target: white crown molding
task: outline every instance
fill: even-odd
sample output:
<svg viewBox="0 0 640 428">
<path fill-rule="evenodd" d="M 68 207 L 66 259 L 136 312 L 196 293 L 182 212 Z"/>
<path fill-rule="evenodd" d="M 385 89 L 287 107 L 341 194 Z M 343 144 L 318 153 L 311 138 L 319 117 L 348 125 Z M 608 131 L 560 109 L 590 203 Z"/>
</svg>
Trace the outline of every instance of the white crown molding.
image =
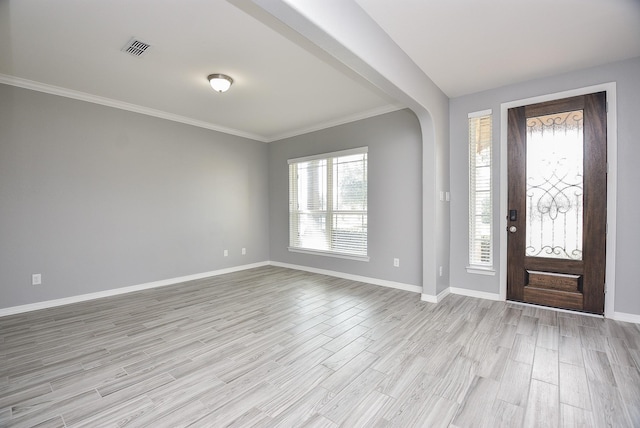
<svg viewBox="0 0 640 428">
<path fill-rule="evenodd" d="M 269 142 L 262 136 L 216 125 L 212 123 L 198 120 L 142 106 L 65 88 L 8 75 L 0 74 L 0 83 L 22 88 L 78 100 L 146 115 L 202 128 L 236 136 L 250 139 L 261 142 Z"/>
<path fill-rule="evenodd" d="M 272 136 L 264 141 L 269 142 L 273 142 L 321 130 L 361 120 L 404 109 L 406 107 L 391 104 L 363 112 L 348 116 L 332 121 L 325 122 L 306 128 L 304 128 L 293 131 Z"/>
<path fill-rule="evenodd" d="M 221 126 L 208 122 L 198 120 L 142 106 L 65 88 L 0 73 L 0 83 L 31 90 L 50 94 L 133 112 L 172 121 L 211 130 L 257 141 L 267 143 L 341 125 L 403 109 L 404 107 L 396 105 L 389 105 L 341 118 L 337 120 L 321 123 L 310 127 L 268 137 Z"/>
</svg>

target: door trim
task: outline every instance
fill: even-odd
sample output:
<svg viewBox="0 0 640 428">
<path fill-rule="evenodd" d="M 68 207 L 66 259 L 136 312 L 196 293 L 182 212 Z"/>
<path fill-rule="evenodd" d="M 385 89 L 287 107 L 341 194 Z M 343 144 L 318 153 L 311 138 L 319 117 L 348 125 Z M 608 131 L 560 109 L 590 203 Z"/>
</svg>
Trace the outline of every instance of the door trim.
<svg viewBox="0 0 640 428">
<path fill-rule="evenodd" d="M 610 82 L 551 94 L 516 100 L 501 104 L 500 157 L 500 206 L 498 211 L 500 252 L 499 256 L 500 270 L 499 268 L 500 300 L 506 300 L 507 290 L 507 224 L 506 215 L 508 208 L 507 136 L 508 128 L 508 109 L 533 104 L 576 96 L 605 91 L 608 105 L 607 118 L 607 153 L 608 165 L 607 188 L 607 221 L 606 264 L 605 279 L 606 289 L 604 309 L 604 317 L 614 319 L 615 287 L 616 216 L 617 186 L 617 132 L 616 109 L 616 82 Z"/>
</svg>

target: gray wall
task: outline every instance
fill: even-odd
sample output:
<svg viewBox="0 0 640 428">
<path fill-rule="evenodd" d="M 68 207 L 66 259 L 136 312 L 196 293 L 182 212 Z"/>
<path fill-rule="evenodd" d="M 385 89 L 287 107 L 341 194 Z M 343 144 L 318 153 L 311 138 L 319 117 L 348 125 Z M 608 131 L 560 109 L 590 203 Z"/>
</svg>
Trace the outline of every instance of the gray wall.
<svg viewBox="0 0 640 428">
<path fill-rule="evenodd" d="M 267 144 L 129 112 L 0 84 L 0 308 L 8 307 L 89 293 L 268 260 L 268 201 Z M 43 286 L 31 286 L 31 273 L 43 274 Z M 241 256 L 241 247 L 247 247 L 247 256 Z M 223 257 L 223 249 L 229 249 L 229 257 Z"/>
<path fill-rule="evenodd" d="M 495 169 L 494 180 L 494 227 L 496 239 L 494 250 L 497 259 L 500 252 L 498 237 L 499 218 L 506 213 L 499 213 L 500 165 L 500 105 L 505 102 L 564 91 L 613 81 L 617 82 L 618 164 L 617 175 L 617 242 L 615 268 L 616 281 L 615 296 L 615 311 L 625 313 L 640 315 L 640 283 L 637 272 L 637 265 L 640 258 L 640 228 L 637 221 L 640 216 L 640 200 L 637 195 L 640 178 L 640 148 L 637 125 L 640 114 L 640 57 L 599 67 L 561 75 L 452 99 L 450 103 L 451 155 L 451 286 L 492 293 L 499 293 L 499 278 L 466 273 L 468 237 L 468 193 L 467 114 L 471 112 L 492 108 L 494 115 L 494 131 L 493 136 Z M 496 269 L 500 268 L 498 259 Z"/>
<path fill-rule="evenodd" d="M 442 131 L 445 143 L 444 145 L 440 140 L 436 140 L 436 145 L 434 165 L 436 173 L 436 189 L 434 201 L 432 202 L 435 206 L 437 222 L 436 237 L 436 287 L 435 294 L 438 295 L 450 286 L 450 277 L 449 266 L 451 262 L 450 243 L 451 235 L 450 212 L 450 202 L 445 200 L 440 200 L 439 195 L 441 191 L 445 193 L 450 191 L 450 139 L 449 132 Z"/>
<path fill-rule="evenodd" d="M 408 109 L 267 144 L 119 110 L 0 84 L 0 309 L 269 260 L 422 286 L 422 137 L 418 120 Z M 640 315 L 640 288 L 634 267 L 640 257 L 640 227 L 636 226 L 640 204 L 635 192 L 640 180 L 640 146 L 634 124 L 640 112 L 640 57 L 630 60 L 452 99 L 450 103 L 450 152 L 440 151 L 435 162 L 451 162 L 450 184 L 445 177 L 438 180 L 437 191 L 451 189 L 451 205 L 436 201 L 438 213 L 448 219 L 450 207 L 451 240 L 450 261 L 436 260 L 444 265 L 444 276 L 438 280 L 437 293 L 449 285 L 476 291 L 499 293 L 499 278 L 466 273 L 468 212 L 467 113 L 490 108 L 494 111 L 495 180 L 494 229 L 499 230 L 500 103 L 613 81 L 617 81 L 618 161 L 616 292 L 615 311 Z M 288 252 L 287 159 L 356 147 L 369 145 L 369 263 Z M 31 273 L 43 273 L 43 286 L 30 286 Z M 494 252 L 498 271 L 499 239 L 495 241 Z M 392 267 L 393 257 L 401 258 L 401 268 Z M 248 255 L 240 256 L 240 248 L 247 247 Z M 228 258 L 222 256 L 223 248 L 231 251 Z"/>
<path fill-rule="evenodd" d="M 421 148 L 422 140 L 419 124 L 414 114 L 407 109 L 372 118 L 275 142 L 269 144 L 270 246 L 270 260 L 399 282 L 418 286 L 422 286 L 422 227 Z M 358 147 L 369 146 L 368 191 L 368 240 L 370 261 L 366 262 L 288 252 L 288 159 Z M 393 268 L 393 258 L 400 258 L 400 268 Z"/>
</svg>

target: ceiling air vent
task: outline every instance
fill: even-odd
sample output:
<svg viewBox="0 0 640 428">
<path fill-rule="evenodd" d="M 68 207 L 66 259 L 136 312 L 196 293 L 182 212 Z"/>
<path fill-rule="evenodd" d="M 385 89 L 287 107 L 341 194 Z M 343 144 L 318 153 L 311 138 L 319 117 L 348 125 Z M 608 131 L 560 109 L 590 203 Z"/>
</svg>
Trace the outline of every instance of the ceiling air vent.
<svg viewBox="0 0 640 428">
<path fill-rule="evenodd" d="M 139 40 L 133 37 L 121 50 L 126 53 L 138 57 L 142 56 L 151 46 L 151 45 L 145 42 Z"/>
</svg>

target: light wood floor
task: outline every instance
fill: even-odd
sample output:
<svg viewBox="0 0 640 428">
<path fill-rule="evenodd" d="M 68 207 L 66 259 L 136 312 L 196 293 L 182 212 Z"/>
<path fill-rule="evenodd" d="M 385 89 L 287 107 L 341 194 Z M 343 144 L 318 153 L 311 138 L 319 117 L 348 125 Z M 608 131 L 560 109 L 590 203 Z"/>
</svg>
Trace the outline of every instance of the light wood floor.
<svg viewBox="0 0 640 428">
<path fill-rule="evenodd" d="M 281 268 L 264 267 L 194 282 L 7 317 L 0 318 L 0 426 L 87 427 L 118 426 L 172 427 L 185 426 L 210 427 L 334 427 L 529 426 L 640 427 L 640 329 L 638 325 L 453 295 L 437 305 L 421 302 L 417 294 Z"/>
</svg>

